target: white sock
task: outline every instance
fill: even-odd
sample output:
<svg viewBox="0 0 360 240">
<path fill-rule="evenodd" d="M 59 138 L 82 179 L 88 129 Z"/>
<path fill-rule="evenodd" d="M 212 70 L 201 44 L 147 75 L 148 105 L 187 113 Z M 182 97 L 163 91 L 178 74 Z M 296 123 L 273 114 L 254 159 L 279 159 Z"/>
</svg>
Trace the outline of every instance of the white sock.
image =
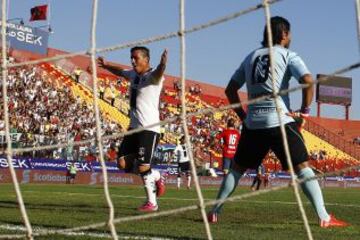
<svg viewBox="0 0 360 240">
<path fill-rule="evenodd" d="M 143 176 L 142 177 L 144 184 L 145 191 L 147 196 L 148 202 L 152 203 L 153 205 L 157 205 L 156 193 L 155 178 L 153 175 L 153 174 L 150 173 Z"/>
<path fill-rule="evenodd" d="M 154 178 L 155 182 L 156 181 L 160 180 L 161 176 L 160 172 L 157 170 L 151 169 L 151 174 Z"/>
<path fill-rule="evenodd" d="M 191 184 L 191 175 L 187 176 L 187 187 L 190 188 Z"/>
<path fill-rule="evenodd" d="M 181 178 L 179 177 L 177 177 L 177 188 L 180 188 L 181 182 Z"/>
</svg>

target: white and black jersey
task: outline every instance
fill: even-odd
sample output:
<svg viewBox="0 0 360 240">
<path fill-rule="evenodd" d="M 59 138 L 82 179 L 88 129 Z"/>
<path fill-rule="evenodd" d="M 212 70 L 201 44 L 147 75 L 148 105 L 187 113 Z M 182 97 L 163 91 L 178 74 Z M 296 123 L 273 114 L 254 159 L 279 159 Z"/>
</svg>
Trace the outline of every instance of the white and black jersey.
<svg viewBox="0 0 360 240">
<path fill-rule="evenodd" d="M 175 156 L 178 164 L 178 172 L 179 174 L 184 173 L 189 173 L 190 171 L 190 160 L 189 158 L 187 149 L 185 144 L 181 145 L 177 145 L 174 152 L 175 152 Z"/>
<path fill-rule="evenodd" d="M 126 70 L 122 71 L 122 76 L 130 80 L 130 128 L 135 128 L 147 126 L 156 123 L 160 122 L 159 111 L 159 103 L 160 95 L 163 85 L 164 79 L 163 75 L 162 78 L 158 84 L 151 83 L 152 75 L 154 70 L 150 69 L 149 71 L 142 75 L 138 75 L 134 70 Z M 157 126 L 146 129 L 160 134 L 160 126 Z"/>
<path fill-rule="evenodd" d="M 175 153 L 176 159 L 178 163 L 188 162 L 190 161 L 187 150 L 185 143 L 184 145 L 179 145 L 181 144 L 177 145 L 174 151 Z"/>
</svg>

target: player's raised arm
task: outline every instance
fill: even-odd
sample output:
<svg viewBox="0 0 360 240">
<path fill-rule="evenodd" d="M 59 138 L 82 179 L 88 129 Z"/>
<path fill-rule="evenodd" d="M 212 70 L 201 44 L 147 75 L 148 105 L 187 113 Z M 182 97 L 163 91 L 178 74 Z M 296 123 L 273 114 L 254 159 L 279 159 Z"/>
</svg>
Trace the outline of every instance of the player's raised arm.
<svg viewBox="0 0 360 240">
<path fill-rule="evenodd" d="M 167 62 L 167 49 L 165 49 L 162 54 L 161 57 L 160 62 L 156 69 L 153 71 L 152 76 L 151 83 L 158 85 L 161 80 L 165 71 Z"/>
<path fill-rule="evenodd" d="M 109 71 L 115 75 L 122 77 L 127 78 L 123 73 L 124 68 L 121 68 L 123 67 L 111 63 L 107 61 L 102 57 L 98 57 L 97 62 L 99 67 L 103 68 Z"/>
</svg>

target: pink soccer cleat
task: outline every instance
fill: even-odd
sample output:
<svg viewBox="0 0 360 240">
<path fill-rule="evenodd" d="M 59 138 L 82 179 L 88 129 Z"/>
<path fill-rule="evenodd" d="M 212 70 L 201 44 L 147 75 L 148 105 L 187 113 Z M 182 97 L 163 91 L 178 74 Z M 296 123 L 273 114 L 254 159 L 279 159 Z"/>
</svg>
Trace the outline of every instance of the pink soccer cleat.
<svg viewBox="0 0 360 240">
<path fill-rule="evenodd" d="M 214 224 L 218 222 L 218 214 L 213 212 L 209 212 L 207 216 L 209 224 L 210 223 L 214 223 Z"/>
<path fill-rule="evenodd" d="M 166 183 L 166 176 L 165 174 L 161 174 L 160 178 L 159 180 L 155 182 L 157 189 L 156 188 L 156 193 L 157 197 L 160 197 L 164 195 L 166 190 L 165 181 Z"/>
<path fill-rule="evenodd" d="M 138 211 L 145 212 L 154 212 L 158 210 L 158 205 L 155 205 L 150 202 L 146 202 L 146 203 L 139 207 L 138 210 Z"/>
<path fill-rule="evenodd" d="M 334 217 L 334 216 L 330 214 L 330 220 L 328 221 L 320 220 L 320 226 L 321 228 L 325 228 L 342 227 L 346 227 L 350 225 L 350 224 L 344 221 L 339 220 Z"/>
</svg>

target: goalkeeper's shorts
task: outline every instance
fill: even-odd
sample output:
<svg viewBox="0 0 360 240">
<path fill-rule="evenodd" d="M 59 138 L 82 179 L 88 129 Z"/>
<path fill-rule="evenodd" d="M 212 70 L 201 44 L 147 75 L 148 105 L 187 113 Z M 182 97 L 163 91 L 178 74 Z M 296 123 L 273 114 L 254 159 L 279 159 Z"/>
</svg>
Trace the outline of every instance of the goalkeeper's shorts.
<svg viewBox="0 0 360 240">
<path fill-rule="evenodd" d="M 283 170 L 287 170 L 288 166 L 284 149 L 282 136 L 280 127 L 269 128 L 265 129 L 248 129 L 244 123 L 242 130 L 240 141 L 234 159 L 238 166 L 252 169 L 256 169 L 262 162 L 270 150 L 272 150 L 280 161 L 282 165 Z M 308 160 L 308 155 L 302 134 L 299 132 L 297 124 L 294 121 L 285 125 L 286 134 L 289 145 L 290 154 L 293 165 L 295 166 Z"/>
</svg>

